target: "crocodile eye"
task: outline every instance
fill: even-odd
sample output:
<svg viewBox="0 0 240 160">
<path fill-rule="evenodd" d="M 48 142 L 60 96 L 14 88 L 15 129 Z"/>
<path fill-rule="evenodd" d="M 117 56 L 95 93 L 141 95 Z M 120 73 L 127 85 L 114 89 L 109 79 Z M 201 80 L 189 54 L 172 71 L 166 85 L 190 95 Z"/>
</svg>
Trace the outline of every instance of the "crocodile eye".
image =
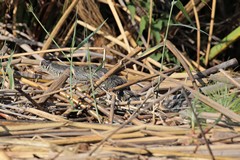
<svg viewBox="0 0 240 160">
<path fill-rule="evenodd" d="M 46 68 L 48 71 L 50 67 L 50 65 L 47 65 Z"/>
<path fill-rule="evenodd" d="M 42 60 L 41 65 L 41 67 L 48 70 L 50 66 L 51 62 L 50 64 L 50 61 L 44 60 Z"/>
</svg>

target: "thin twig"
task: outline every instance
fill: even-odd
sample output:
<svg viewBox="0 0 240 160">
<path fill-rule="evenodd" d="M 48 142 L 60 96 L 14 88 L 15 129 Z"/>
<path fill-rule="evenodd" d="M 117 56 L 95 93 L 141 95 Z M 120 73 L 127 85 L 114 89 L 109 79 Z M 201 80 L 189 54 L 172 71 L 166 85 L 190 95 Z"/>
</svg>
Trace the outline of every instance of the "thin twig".
<svg viewBox="0 0 240 160">
<path fill-rule="evenodd" d="M 232 67 L 232 68 L 238 66 L 238 60 L 236 58 L 232 58 L 234 59 L 231 59 L 220 64 L 216 65 L 201 72 L 199 72 L 196 74 L 194 76 L 195 79 L 202 78 L 209 76 L 210 74 L 214 74 L 214 73 L 218 72 L 219 69 L 226 69 Z"/>
<path fill-rule="evenodd" d="M 120 31 L 122 36 L 123 36 L 124 42 L 126 46 L 128 52 L 129 52 L 131 51 L 129 43 L 127 38 L 124 32 L 124 29 L 119 17 L 116 10 L 114 6 L 114 4 L 112 0 L 107 0 L 107 2 L 112 12 L 116 22 Z"/>
<path fill-rule="evenodd" d="M 112 98 L 110 112 L 109 119 L 109 123 L 112 124 L 113 122 L 114 112 L 115 106 L 116 98 L 115 94 L 112 94 Z"/>
<path fill-rule="evenodd" d="M 190 101 L 184 88 L 183 89 L 183 93 L 185 97 L 185 98 L 187 101 L 189 107 L 190 105 L 191 109 L 191 110 L 194 115 L 197 125 L 198 125 L 202 135 L 204 139 L 208 149 L 209 153 L 211 156 L 213 160 L 215 160 L 215 158 L 211 149 L 208 141 L 206 137 L 202 127 L 200 123 L 197 115 L 193 106 L 192 105 L 192 103 Z"/>
<path fill-rule="evenodd" d="M 219 69 L 219 71 L 225 75 L 230 81 L 230 82 L 240 89 L 240 84 L 233 78 L 226 73 L 223 69 Z"/>
<path fill-rule="evenodd" d="M 94 148 L 89 152 L 89 156 L 91 156 L 99 147 L 103 145 L 103 143 L 107 141 L 110 138 L 117 132 L 133 120 L 137 115 L 137 114 L 139 111 L 143 106 L 145 102 L 148 98 L 146 98 L 142 103 L 133 113 L 128 119 L 128 120 L 124 122 L 121 126 L 114 130 L 107 136 Z M 154 104 L 158 103 L 164 99 L 166 97 L 175 92 L 179 90 L 182 86 L 178 87 L 177 87 L 173 89 L 158 99 L 153 102 L 147 105 L 149 106 L 145 107 L 146 110 L 153 106 Z"/>
<path fill-rule="evenodd" d="M 198 87 L 194 78 L 191 71 L 183 58 L 182 59 L 181 53 L 175 46 L 175 45 L 171 43 L 171 42 L 167 40 L 166 45 L 170 51 L 174 54 L 183 66 L 185 70 L 188 74 L 189 77 L 192 82 L 193 86 L 194 86 L 195 90 L 198 90 Z"/>
<path fill-rule="evenodd" d="M 209 57 L 210 50 L 211 46 L 211 43 L 213 31 L 214 22 L 216 7 L 216 0 L 212 0 L 212 10 L 211 15 L 210 26 L 208 39 L 207 50 L 206 49 L 205 63 L 206 67 L 208 65 Z"/>
<path fill-rule="evenodd" d="M 197 64 L 200 65 L 200 46 L 201 40 L 200 42 L 201 38 L 200 31 L 201 27 L 200 29 L 200 24 L 198 16 L 198 13 L 196 8 L 195 1 L 193 0 L 191 0 L 192 4 L 195 17 L 196 24 L 197 26 Z"/>
</svg>

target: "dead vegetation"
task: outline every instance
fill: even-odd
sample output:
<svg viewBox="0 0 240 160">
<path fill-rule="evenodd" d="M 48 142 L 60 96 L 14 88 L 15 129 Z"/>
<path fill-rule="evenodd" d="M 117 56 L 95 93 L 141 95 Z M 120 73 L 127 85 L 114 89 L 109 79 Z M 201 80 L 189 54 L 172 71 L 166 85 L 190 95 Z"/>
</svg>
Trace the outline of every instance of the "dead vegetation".
<svg viewBox="0 0 240 160">
<path fill-rule="evenodd" d="M 196 28 L 191 34 L 187 30 L 184 39 L 188 36 L 188 41 L 182 42 L 182 51 L 179 44 L 174 44 L 181 38 L 179 28 L 174 25 L 168 29 L 170 23 L 165 16 L 161 22 L 157 17 L 166 14 L 156 10 L 157 6 L 169 13 L 171 6 L 170 2 L 161 3 L 156 1 L 149 1 L 149 7 L 143 7 L 142 1 L 133 1 L 127 5 L 124 1 L 115 2 L 110 0 L 86 1 L 82 0 L 45 2 L 39 1 L 23 2 L 19 0 L 2 2 L 2 9 L 6 12 L 0 24 L 1 66 L 0 115 L 1 119 L 0 136 L 0 159 L 4 160 L 17 159 L 54 159 L 58 160 L 73 159 L 238 159 L 240 146 L 239 141 L 239 124 L 240 120 L 239 111 L 240 102 L 239 95 L 240 81 L 238 73 L 233 71 L 239 64 L 236 58 L 222 61 L 215 59 L 227 46 L 234 45 L 237 36 L 232 36 L 228 43 L 224 44 L 223 49 L 216 51 L 211 43 L 216 37 L 212 31 L 214 23 L 210 21 L 208 36 L 201 38 L 200 30 L 199 15 L 208 6 L 212 9 L 208 16 L 214 18 L 215 7 L 216 1 L 190 1 L 184 6 L 190 18 L 195 16 Z M 72 66 L 85 66 L 96 65 L 101 66 L 97 69 L 106 68 L 106 73 L 98 79 L 94 79 L 90 76 L 89 80 L 75 84 L 73 80 L 80 73 Z M 50 60 L 50 63 L 70 66 L 66 69 L 53 71 L 58 72 L 55 76 L 41 67 L 43 60 Z M 127 82 L 107 89 L 101 87 L 107 80 L 117 75 Z M 178 10 L 177 14 L 172 17 L 175 21 L 188 24 L 182 12 Z M 146 28 L 141 32 L 141 20 L 143 16 L 148 16 Z M 37 17 L 50 33 L 45 33 L 38 22 Z M 160 30 L 155 30 L 161 23 L 166 25 Z M 123 92 L 130 87 L 133 93 Z M 200 40 L 208 37 L 208 44 Z M 85 42 L 85 46 L 77 47 L 81 42 Z M 92 37 L 88 39 L 90 32 L 95 32 Z M 136 10 L 136 14 L 132 14 L 133 5 Z M 229 20 L 238 15 L 238 10 Z M 194 56 L 183 52 L 194 52 Z M 193 48 L 188 42 L 195 43 Z M 90 75 L 96 71 L 89 70 Z M 103 25 L 106 15 L 108 19 Z M 24 14 L 28 8 L 30 12 Z M 122 97 L 119 93 L 126 94 Z M 35 13 L 37 18 L 33 18 Z"/>
</svg>

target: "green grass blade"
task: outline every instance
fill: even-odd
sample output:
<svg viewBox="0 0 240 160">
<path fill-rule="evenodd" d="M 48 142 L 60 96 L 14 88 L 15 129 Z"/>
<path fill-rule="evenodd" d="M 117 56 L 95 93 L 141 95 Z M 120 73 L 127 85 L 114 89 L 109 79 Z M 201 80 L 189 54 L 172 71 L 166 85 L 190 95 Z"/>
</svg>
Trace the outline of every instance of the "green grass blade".
<svg viewBox="0 0 240 160">
<path fill-rule="evenodd" d="M 103 60 L 99 66 L 98 66 L 94 72 L 96 73 L 97 72 L 101 69 L 102 69 L 105 63 L 105 60 Z"/>
<path fill-rule="evenodd" d="M 234 30 L 224 38 L 223 39 L 220 43 L 216 45 L 211 48 L 209 56 L 209 60 L 211 60 L 218 55 L 224 50 L 231 44 L 235 41 L 240 37 L 240 27 L 239 27 Z"/>
<path fill-rule="evenodd" d="M 163 47 L 163 44 L 161 43 L 153 47 L 147 49 L 140 55 L 143 56 L 150 53 L 155 51 L 160 48 Z"/>
<path fill-rule="evenodd" d="M 189 28 L 197 31 L 197 29 L 198 28 L 194 27 L 180 23 L 176 23 L 178 24 L 170 24 L 170 26 L 179 26 Z M 208 36 L 210 35 L 206 32 L 202 30 L 200 30 L 200 32 Z"/>
<path fill-rule="evenodd" d="M 107 20 L 107 18 L 96 30 L 89 35 L 78 45 L 74 51 L 78 50 L 80 48 L 86 43 L 87 43 L 90 38 L 97 32 L 100 30 L 100 29 L 104 24 Z"/>
<path fill-rule="evenodd" d="M 39 24 L 48 36 L 50 37 L 50 34 L 49 33 L 40 21 L 34 12 L 33 9 L 32 5 L 29 5 L 28 7 L 28 11 L 32 14 Z M 53 37 L 52 39 L 53 43 L 59 48 L 61 48 L 54 39 Z M 66 58 L 70 63 L 70 60 L 63 51 L 59 51 L 66 57 Z"/>
<path fill-rule="evenodd" d="M 190 23 L 192 26 L 195 26 L 193 22 L 192 23 L 191 19 L 188 14 L 180 0 L 177 0 L 176 4 L 175 4 L 178 8 L 178 9 L 182 11 L 182 12 L 186 18 Z"/>
</svg>

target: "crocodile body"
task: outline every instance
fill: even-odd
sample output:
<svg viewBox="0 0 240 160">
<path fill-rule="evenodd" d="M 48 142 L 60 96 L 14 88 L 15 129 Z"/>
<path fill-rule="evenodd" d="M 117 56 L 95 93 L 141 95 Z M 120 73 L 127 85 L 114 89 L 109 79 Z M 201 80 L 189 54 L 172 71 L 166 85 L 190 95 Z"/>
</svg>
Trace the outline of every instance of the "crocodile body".
<svg viewBox="0 0 240 160">
<path fill-rule="evenodd" d="M 91 79 L 94 81 L 96 81 L 109 71 L 105 68 L 100 68 L 96 65 L 89 65 L 85 66 L 73 66 L 74 74 L 73 79 L 73 83 L 80 83 L 89 84 Z M 41 69 L 46 72 L 53 76 L 58 77 L 67 69 L 71 68 L 67 65 L 63 65 L 44 60 L 41 63 Z M 116 75 L 113 75 L 109 77 L 99 86 L 101 89 L 108 90 L 115 87 L 123 84 L 127 82 L 126 81 L 120 77 Z M 123 100 L 128 100 L 133 97 L 135 97 L 134 93 L 131 91 L 129 87 L 128 87 L 116 92 L 119 98 Z"/>
</svg>

